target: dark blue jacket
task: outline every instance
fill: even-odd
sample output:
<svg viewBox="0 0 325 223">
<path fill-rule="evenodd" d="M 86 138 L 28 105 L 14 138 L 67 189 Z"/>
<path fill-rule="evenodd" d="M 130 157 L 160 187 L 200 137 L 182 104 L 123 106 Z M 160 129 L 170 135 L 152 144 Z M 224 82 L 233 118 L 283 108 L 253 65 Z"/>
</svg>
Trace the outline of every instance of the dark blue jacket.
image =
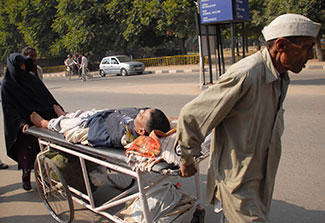
<svg viewBox="0 0 325 223">
<path fill-rule="evenodd" d="M 88 141 L 95 147 L 123 147 L 121 143 L 121 139 L 126 133 L 125 125 L 129 124 L 132 130 L 133 135 L 137 138 L 137 136 L 134 130 L 134 120 L 141 109 L 147 109 L 145 108 L 126 108 L 122 109 L 112 109 L 99 112 L 90 117 L 87 122 L 85 126 L 89 128 Z"/>
</svg>

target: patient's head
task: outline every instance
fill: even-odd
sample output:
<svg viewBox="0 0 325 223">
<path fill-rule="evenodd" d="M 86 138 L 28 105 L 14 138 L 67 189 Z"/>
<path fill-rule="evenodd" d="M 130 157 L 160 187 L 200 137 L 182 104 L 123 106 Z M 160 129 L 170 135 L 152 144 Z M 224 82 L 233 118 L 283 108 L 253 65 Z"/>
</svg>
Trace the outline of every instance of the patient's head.
<svg viewBox="0 0 325 223">
<path fill-rule="evenodd" d="M 170 130 L 170 126 L 168 118 L 166 116 L 161 110 L 157 109 L 150 108 L 145 110 L 140 110 L 134 121 L 135 129 L 138 135 L 147 135 L 153 130 L 159 130 L 164 132 L 168 132 Z"/>
</svg>

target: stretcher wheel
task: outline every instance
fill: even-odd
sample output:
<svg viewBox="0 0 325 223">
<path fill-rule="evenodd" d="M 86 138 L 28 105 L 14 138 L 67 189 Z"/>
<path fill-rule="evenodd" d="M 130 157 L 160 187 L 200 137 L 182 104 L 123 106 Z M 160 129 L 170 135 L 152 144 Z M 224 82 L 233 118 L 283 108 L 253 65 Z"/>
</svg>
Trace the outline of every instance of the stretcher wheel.
<svg viewBox="0 0 325 223">
<path fill-rule="evenodd" d="M 123 174 L 122 174 L 111 169 L 107 168 L 107 178 L 114 186 L 115 187 L 119 189 L 124 190 L 128 189 L 134 185 L 135 181 L 135 179 L 130 176 Z"/>
<path fill-rule="evenodd" d="M 66 183 L 60 172 L 53 162 L 49 158 L 40 159 L 40 166 L 37 158 L 34 166 L 35 170 L 35 179 L 37 184 L 38 190 L 46 206 L 49 210 L 51 215 L 57 222 L 64 223 L 69 223 L 73 221 L 74 215 L 74 209 L 71 195 Z"/>
</svg>

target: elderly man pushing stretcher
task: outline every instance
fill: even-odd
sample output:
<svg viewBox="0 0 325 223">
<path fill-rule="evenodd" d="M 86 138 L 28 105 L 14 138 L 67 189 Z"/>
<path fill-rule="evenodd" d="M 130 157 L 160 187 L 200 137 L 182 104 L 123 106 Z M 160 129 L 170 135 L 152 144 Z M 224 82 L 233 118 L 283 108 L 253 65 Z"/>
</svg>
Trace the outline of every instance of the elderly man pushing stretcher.
<svg viewBox="0 0 325 223">
<path fill-rule="evenodd" d="M 267 45 L 265 49 L 238 62 L 230 67 L 220 78 L 218 82 L 182 108 L 179 116 L 177 134 L 177 140 L 182 149 L 182 159 L 181 170 L 184 177 L 191 176 L 197 171 L 192 158 L 200 154 L 201 144 L 208 133 L 212 130 L 212 137 L 210 159 L 208 173 L 206 198 L 208 203 L 215 203 L 220 201 L 226 218 L 231 223 L 256 222 L 269 222 L 268 216 L 272 198 L 274 184 L 281 153 L 281 137 L 284 129 L 283 110 L 282 106 L 287 92 L 289 81 L 288 70 L 298 74 L 305 66 L 308 60 L 313 58 L 313 48 L 316 37 L 320 29 L 320 25 L 301 15 L 293 14 L 286 14 L 278 17 L 262 30 Z"/>
</svg>

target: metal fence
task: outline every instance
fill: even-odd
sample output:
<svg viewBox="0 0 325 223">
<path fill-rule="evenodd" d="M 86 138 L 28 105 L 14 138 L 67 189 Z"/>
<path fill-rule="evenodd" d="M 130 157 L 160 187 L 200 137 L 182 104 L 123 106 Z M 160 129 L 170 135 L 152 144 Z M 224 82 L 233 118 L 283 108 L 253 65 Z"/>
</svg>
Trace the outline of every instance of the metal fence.
<svg viewBox="0 0 325 223">
<path fill-rule="evenodd" d="M 139 61 L 144 63 L 146 67 L 157 66 L 179 65 L 199 64 L 200 62 L 200 58 L 199 54 L 194 54 L 196 55 L 184 55 L 168 56 L 164 57 L 148 58 L 141 58 L 135 59 L 133 60 Z M 49 73 L 62 72 L 66 71 L 66 67 L 65 65 L 61 65 L 59 66 L 46 66 L 42 67 L 44 73 Z M 92 72 L 98 70 L 98 63 L 93 63 L 90 69 L 90 65 L 89 68 Z M 225 58 L 225 62 L 230 63 L 231 58 L 226 56 Z M 215 59 L 215 55 L 213 55 L 212 58 L 212 64 L 216 63 Z M 205 62 L 207 65 L 208 61 L 208 59 L 206 56 L 205 58 Z M 241 57 L 236 56 L 236 61 L 238 61 Z"/>
<path fill-rule="evenodd" d="M 144 63 L 146 67 L 155 66 L 179 65 L 195 64 L 199 64 L 200 59 L 199 55 L 178 55 L 176 56 L 159 57 L 155 58 L 148 58 L 134 59 L 134 60 L 143 62 Z M 44 74 L 45 73 L 62 72 L 66 70 L 66 66 L 65 65 L 61 65 L 59 66 L 43 67 Z M 96 63 L 97 67 L 96 67 L 98 70 L 98 65 Z M 95 70 L 97 69 L 92 69 Z"/>
<path fill-rule="evenodd" d="M 66 69 L 67 69 L 65 65 L 61 65 L 59 66 L 43 67 L 41 68 L 43 68 L 43 72 L 45 73 L 49 73 L 62 72 L 66 71 Z"/>
<path fill-rule="evenodd" d="M 150 58 L 136 59 L 134 60 L 139 61 L 144 63 L 146 67 L 155 66 L 159 66 L 178 65 L 199 64 L 200 59 L 199 55 L 179 55 L 175 56 L 171 56 L 163 57 Z"/>
</svg>

